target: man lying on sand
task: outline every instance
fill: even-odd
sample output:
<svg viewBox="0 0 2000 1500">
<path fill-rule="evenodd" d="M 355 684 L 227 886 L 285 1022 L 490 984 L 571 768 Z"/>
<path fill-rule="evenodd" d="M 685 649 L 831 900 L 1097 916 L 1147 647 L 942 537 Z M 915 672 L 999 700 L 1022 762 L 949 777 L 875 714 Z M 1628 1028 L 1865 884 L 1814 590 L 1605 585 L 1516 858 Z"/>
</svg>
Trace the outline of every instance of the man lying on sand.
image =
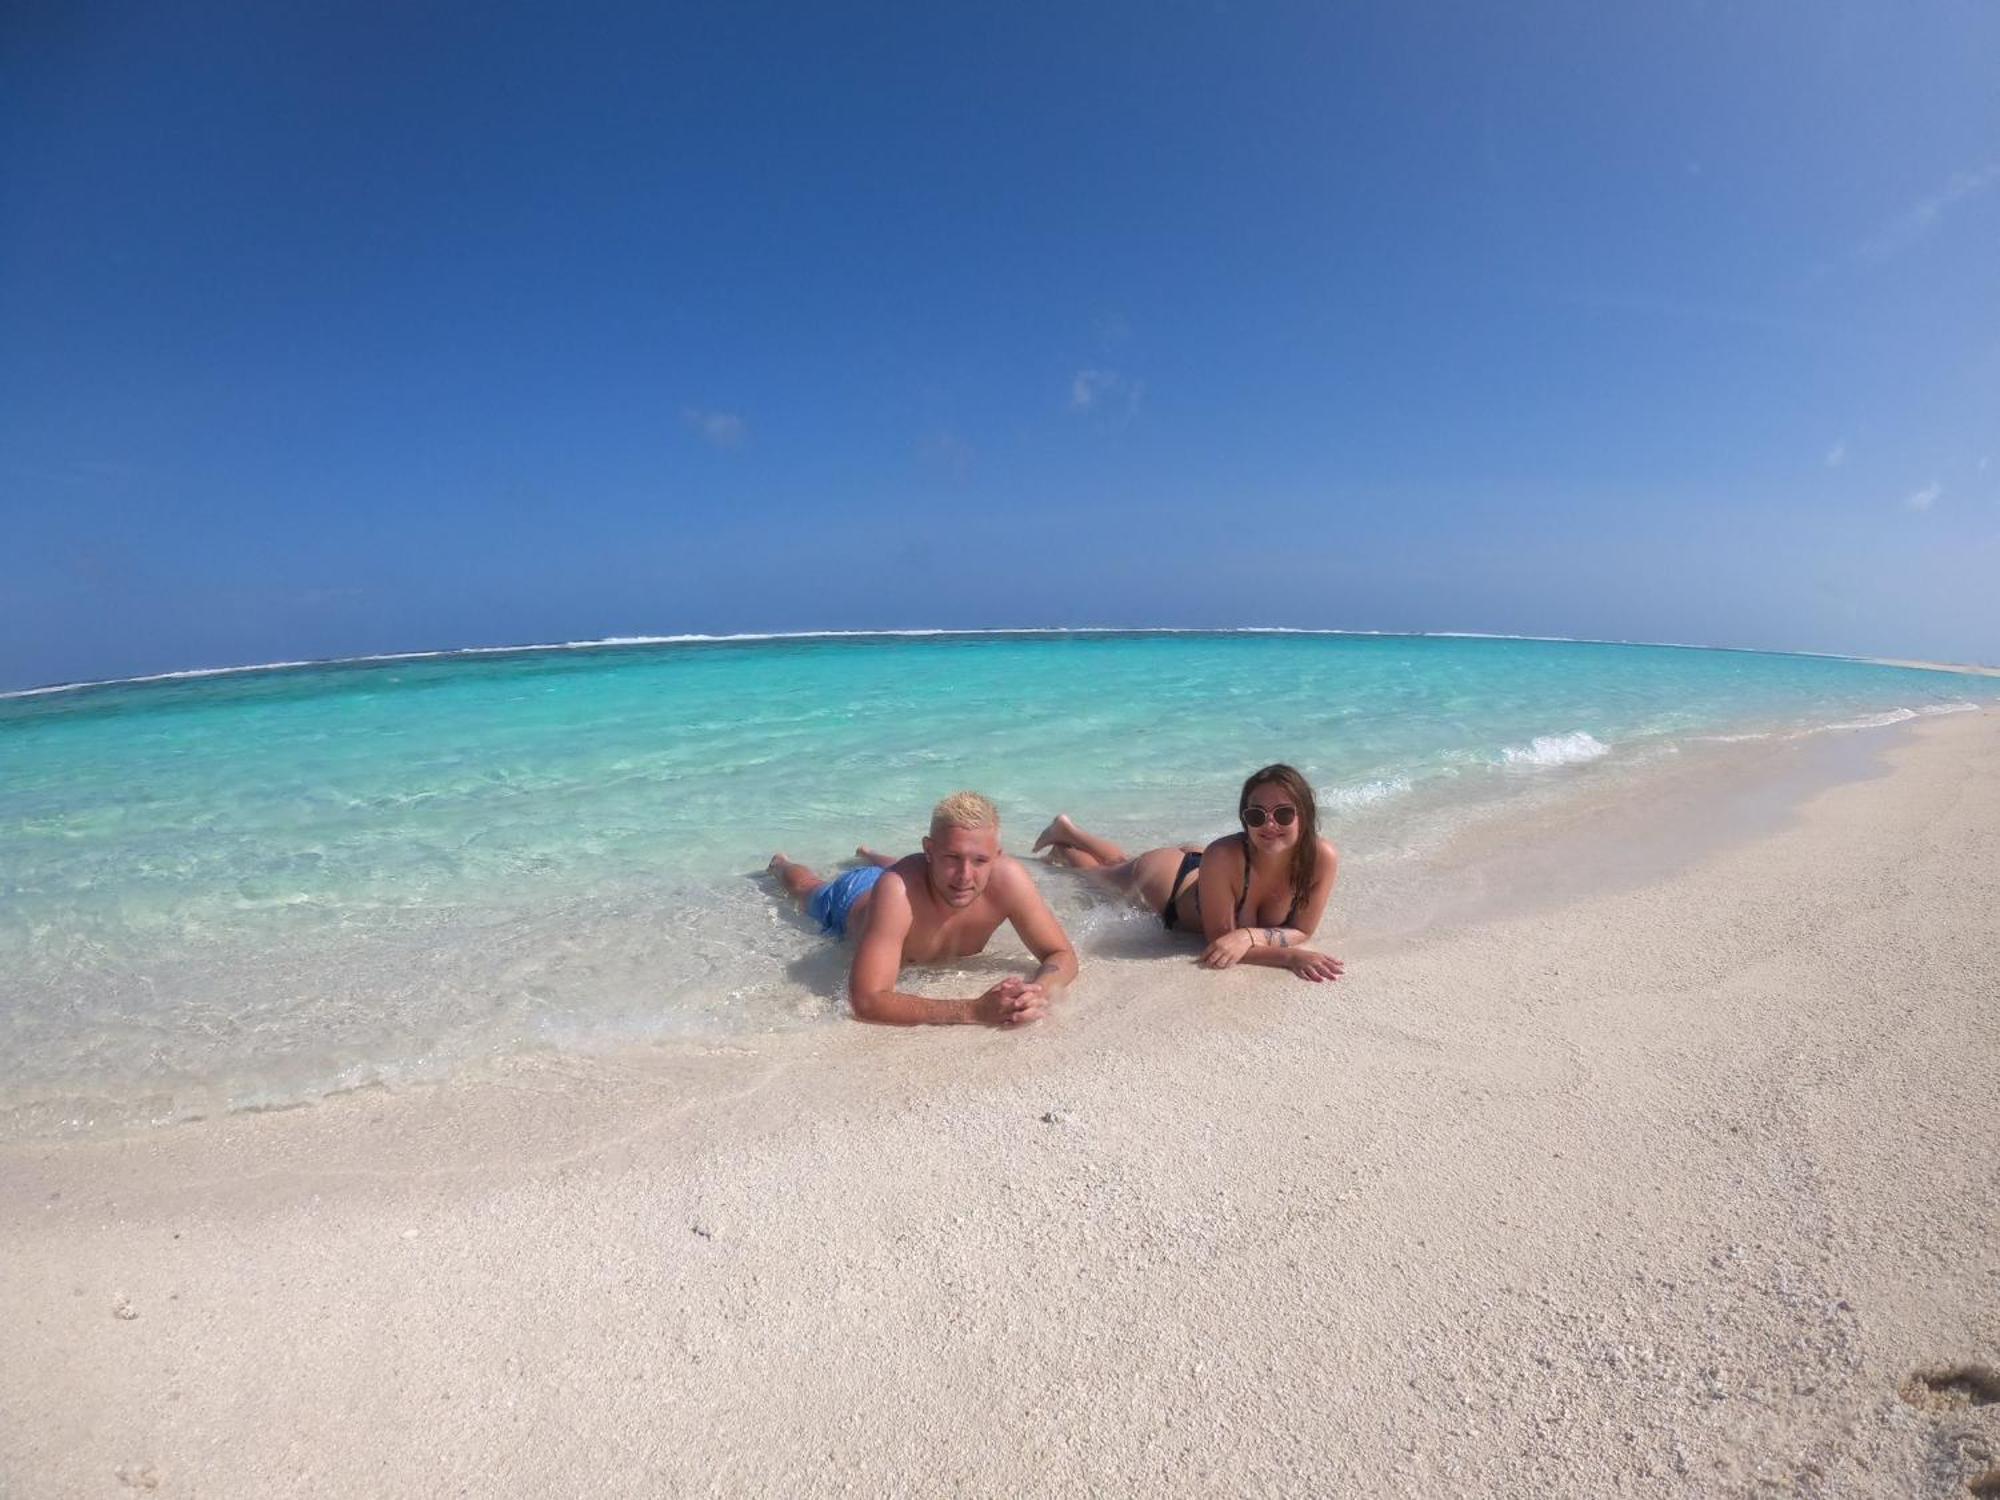
<svg viewBox="0 0 2000 1500">
<path fill-rule="evenodd" d="M 824 882 L 811 870 L 777 853 L 767 867 L 824 930 L 839 939 L 852 928 L 857 935 L 850 977 L 850 1001 L 858 1019 L 895 1024 L 973 1023 L 1016 1027 L 1042 1018 L 1053 995 L 1074 980 L 1078 964 L 1065 934 L 1022 864 L 1000 851 L 998 811 L 987 797 L 960 791 L 937 803 L 922 851 L 899 861 L 864 848 L 856 851 L 867 863 Z M 1005 919 L 1040 963 L 1032 979 L 1006 978 L 973 1000 L 934 999 L 898 991 L 895 984 L 905 963 L 931 964 L 979 953 Z"/>
</svg>

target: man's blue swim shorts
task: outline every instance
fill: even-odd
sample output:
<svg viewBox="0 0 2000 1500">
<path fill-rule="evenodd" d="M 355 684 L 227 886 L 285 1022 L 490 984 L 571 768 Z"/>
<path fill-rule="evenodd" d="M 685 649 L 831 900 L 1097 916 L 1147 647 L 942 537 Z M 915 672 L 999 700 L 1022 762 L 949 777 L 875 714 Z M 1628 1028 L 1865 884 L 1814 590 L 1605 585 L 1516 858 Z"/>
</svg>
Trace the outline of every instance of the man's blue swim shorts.
<svg viewBox="0 0 2000 1500">
<path fill-rule="evenodd" d="M 873 865 L 865 865 L 845 871 L 817 888 L 810 897 L 806 908 L 808 915 L 820 924 L 823 931 L 838 939 L 846 937 L 848 915 L 857 900 L 874 886 L 884 872 L 883 868 Z"/>
</svg>

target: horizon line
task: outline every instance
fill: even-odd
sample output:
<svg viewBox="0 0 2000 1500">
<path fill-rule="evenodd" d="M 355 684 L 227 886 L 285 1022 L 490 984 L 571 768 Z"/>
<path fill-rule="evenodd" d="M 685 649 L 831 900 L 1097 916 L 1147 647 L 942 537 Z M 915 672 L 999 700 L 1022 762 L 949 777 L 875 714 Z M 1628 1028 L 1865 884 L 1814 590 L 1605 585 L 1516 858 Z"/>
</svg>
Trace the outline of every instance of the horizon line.
<svg viewBox="0 0 2000 1500">
<path fill-rule="evenodd" d="M 484 645 L 190 668 L 118 678 L 71 681 L 0 692 L 0 702 L 93 689 L 256 673 L 486 655 L 507 655 L 644 646 L 691 645 L 818 640 L 1061 635 L 1286 635 L 1388 639 L 1463 639 L 1654 648 L 1800 657 L 1978 676 L 2000 676 L 2000 668 L 1983 665 L 1736 645 L 1447 630 L 1385 630 L 1248 625 L 1228 627 L 1114 626 L 1072 626 L 858 629 L 616 636 L 569 641 Z"/>
</svg>

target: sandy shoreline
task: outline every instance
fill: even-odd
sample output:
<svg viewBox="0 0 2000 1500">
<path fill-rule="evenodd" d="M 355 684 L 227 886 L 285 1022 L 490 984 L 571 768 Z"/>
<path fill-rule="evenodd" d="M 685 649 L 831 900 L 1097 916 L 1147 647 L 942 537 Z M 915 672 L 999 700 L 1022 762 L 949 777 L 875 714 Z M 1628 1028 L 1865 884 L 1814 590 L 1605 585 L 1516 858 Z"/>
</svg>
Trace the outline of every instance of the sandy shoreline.
<svg viewBox="0 0 2000 1500">
<path fill-rule="evenodd" d="M 1892 742 L 1888 774 L 1831 788 L 1785 824 L 1668 874 L 1373 950 L 1332 990 L 1269 973 L 1206 977 L 1165 961 L 1096 973 L 1051 1024 L 1025 1035 L 841 1028 L 615 1063 L 524 1059 L 477 1086 L 349 1095 L 314 1107 L 102 1140 L 0 1147 L 0 1494 L 429 1494 L 492 1486 L 556 1493 L 1147 1493 L 1956 1495 L 2000 1458 L 2000 1404 L 1932 1407 L 1918 1376 L 2000 1364 L 2000 932 L 2000 713 L 1927 720 Z"/>
</svg>

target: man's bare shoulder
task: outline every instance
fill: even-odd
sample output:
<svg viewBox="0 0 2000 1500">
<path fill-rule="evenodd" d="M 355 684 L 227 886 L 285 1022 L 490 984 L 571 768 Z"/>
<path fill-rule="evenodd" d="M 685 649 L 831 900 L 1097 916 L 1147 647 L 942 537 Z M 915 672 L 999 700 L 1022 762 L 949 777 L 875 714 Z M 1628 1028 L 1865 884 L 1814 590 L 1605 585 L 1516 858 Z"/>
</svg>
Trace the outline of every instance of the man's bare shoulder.
<svg viewBox="0 0 2000 1500">
<path fill-rule="evenodd" d="M 1020 901 L 1031 897 L 1039 898 L 1039 889 L 1024 862 L 1013 856 L 1003 854 L 997 861 L 987 889 L 999 896 L 1006 907 L 1011 910 Z"/>
<path fill-rule="evenodd" d="M 876 888 L 880 890 L 886 887 L 893 891 L 892 899 L 915 912 L 920 907 L 928 906 L 925 858 L 920 852 L 905 857 L 884 870 Z"/>
<path fill-rule="evenodd" d="M 911 856 L 893 866 L 885 868 L 875 884 L 874 891 L 878 898 L 885 893 L 889 895 L 891 900 L 908 903 L 913 885 L 912 873 L 907 867 L 912 859 L 920 859 L 920 856 Z"/>
</svg>

